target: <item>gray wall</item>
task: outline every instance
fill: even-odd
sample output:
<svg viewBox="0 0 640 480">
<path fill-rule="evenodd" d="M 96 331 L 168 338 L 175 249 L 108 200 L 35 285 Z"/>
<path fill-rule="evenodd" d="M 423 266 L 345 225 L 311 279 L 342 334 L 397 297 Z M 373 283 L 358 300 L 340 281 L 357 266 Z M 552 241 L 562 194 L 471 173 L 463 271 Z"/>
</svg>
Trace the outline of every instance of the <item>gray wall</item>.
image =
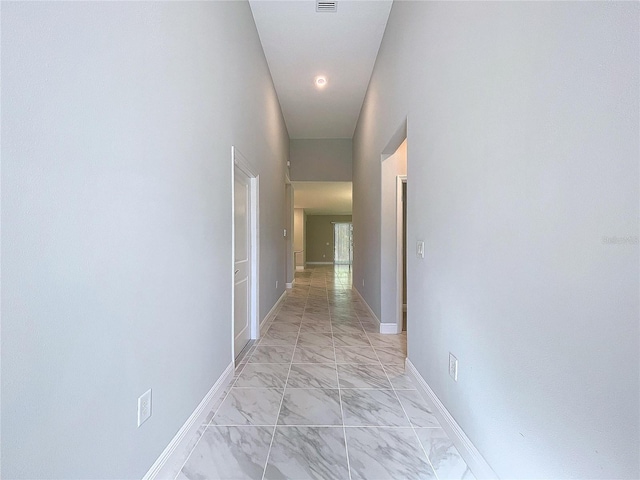
<svg viewBox="0 0 640 480">
<path fill-rule="evenodd" d="M 333 262 L 334 258 L 334 231 L 333 222 L 352 222 L 352 215 L 307 215 L 305 227 L 306 243 L 305 251 L 306 253 L 306 262 Z"/>
<path fill-rule="evenodd" d="M 291 164 L 290 171 L 292 181 L 352 181 L 352 139 L 291 139 L 290 144 L 290 160 Z"/>
<path fill-rule="evenodd" d="M 288 136 L 248 3 L 244 2 L 38 3 L 2 2 L 2 478 L 141 478 L 231 362 L 231 145 L 236 145 L 260 174 L 260 204 L 282 207 L 261 210 L 261 311 L 264 316 L 284 289 L 284 171 L 288 153 Z M 149 388 L 153 388 L 153 417 L 136 429 L 136 399 Z"/>
<path fill-rule="evenodd" d="M 380 154 L 407 118 L 408 130 L 408 264 L 409 358 L 501 478 L 639 478 L 639 256 L 638 252 L 639 60 L 638 3 L 395 2 L 354 137 L 354 214 L 355 251 L 354 282 L 376 312 L 380 313 Z M 448 351 L 459 357 L 459 381 L 455 384 L 448 375 Z M 412 254 L 417 240 L 425 240 L 426 258 L 420 261 Z M 629 237 L 624 243 L 612 243 L 611 237 Z"/>
</svg>

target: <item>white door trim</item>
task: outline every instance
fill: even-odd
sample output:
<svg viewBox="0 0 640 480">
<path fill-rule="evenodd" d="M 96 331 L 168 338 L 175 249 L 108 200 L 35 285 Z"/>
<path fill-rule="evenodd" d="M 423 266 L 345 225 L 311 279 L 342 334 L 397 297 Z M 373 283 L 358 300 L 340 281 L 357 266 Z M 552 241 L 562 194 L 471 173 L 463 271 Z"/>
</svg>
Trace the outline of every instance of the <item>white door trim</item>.
<svg viewBox="0 0 640 480">
<path fill-rule="evenodd" d="M 250 291 L 251 299 L 249 308 L 250 312 L 251 339 L 258 339 L 260 334 L 259 315 L 259 210 L 259 175 L 247 158 L 242 155 L 236 147 L 232 145 L 231 152 L 231 186 L 232 192 L 231 203 L 232 207 L 231 216 L 231 230 L 232 234 L 231 243 L 232 248 L 230 274 L 232 291 L 231 303 L 232 307 L 231 328 L 232 362 L 239 352 L 235 352 L 234 339 L 234 296 L 235 242 L 234 221 L 235 171 L 236 167 L 248 176 L 250 183 L 250 233 L 251 237 L 250 258 L 251 265 L 250 270 Z"/>
<path fill-rule="evenodd" d="M 396 300 L 395 304 L 396 318 L 396 331 L 393 333 L 402 333 L 404 304 L 403 301 L 403 232 L 403 184 L 407 182 L 407 175 L 398 175 L 396 178 Z"/>
</svg>

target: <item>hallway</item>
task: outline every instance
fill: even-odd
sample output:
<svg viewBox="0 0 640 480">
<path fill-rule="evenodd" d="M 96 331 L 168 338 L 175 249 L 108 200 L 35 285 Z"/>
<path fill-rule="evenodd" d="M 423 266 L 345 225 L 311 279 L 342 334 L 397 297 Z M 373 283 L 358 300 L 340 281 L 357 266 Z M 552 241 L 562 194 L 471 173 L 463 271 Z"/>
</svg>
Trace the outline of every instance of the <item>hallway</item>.
<svg viewBox="0 0 640 480">
<path fill-rule="evenodd" d="M 0 478 L 7 480 L 92 479 L 337 478 L 344 479 L 471 478 L 640 480 L 640 23 L 640 2 L 494 2 L 374 1 L 28 2 L 0 1 L 2 89 L 1 101 Z M 353 223 L 352 271 L 330 268 L 336 251 L 330 223 Z M 403 162 L 394 154 L 406 139 L 406 237 L 398 242 Z M 408 335 L 396 337 L 403 300 L 399 286 L 407 285 Z M 236 367 L 235 357 L 250 335 L 257 339 Z M 236 166 L 250 176 L 251 188 L 235 177 Z M 332 202 L 320 202 L 318 191 L 334 191 Z M 236 262 L 251 269 L 235 281 Z M 399 267 L 400 245 L 405 244 L 406 270 Z M 320 216 L 329 235 L 316 236 Z M 295 275 L 296 266 L 320 266 Z"/>
<path fill-rule="evenodd" d="M 347 266 L 321 266 L 296 273 L 295 285 L 268 325 L 257 345 L 252 347 L 238 365 L 233 382 L 208 417 L 207 423 L 192 441 L 195 445 L 176 479 L 226 479 L 230 478 L 273 479 L 421 479 L 426 478 L 451 479 L 474 478 L 432 413 L 432 409 L 422 398 L 404 371 L 406 352 L 406 335 L 379 335 L 377 323 L 369 317 L 366 309 L 351 290 L 351 269 Z"/>
</svg>

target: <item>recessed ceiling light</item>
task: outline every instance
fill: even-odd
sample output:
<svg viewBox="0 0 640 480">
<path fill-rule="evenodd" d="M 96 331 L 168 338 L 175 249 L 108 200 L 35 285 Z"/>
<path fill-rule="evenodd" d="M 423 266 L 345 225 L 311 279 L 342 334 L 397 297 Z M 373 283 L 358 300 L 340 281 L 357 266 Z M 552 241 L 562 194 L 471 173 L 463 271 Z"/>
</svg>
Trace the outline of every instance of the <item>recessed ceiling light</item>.
<svg viewBox="0 0 640 480">
<path fill-rule="evenodd" d="M 327 84 L 327 80 L 325 76 L 317 76 L 315 79 L 315 83 L 318 88 L 324 88 Z"/>
</svg>

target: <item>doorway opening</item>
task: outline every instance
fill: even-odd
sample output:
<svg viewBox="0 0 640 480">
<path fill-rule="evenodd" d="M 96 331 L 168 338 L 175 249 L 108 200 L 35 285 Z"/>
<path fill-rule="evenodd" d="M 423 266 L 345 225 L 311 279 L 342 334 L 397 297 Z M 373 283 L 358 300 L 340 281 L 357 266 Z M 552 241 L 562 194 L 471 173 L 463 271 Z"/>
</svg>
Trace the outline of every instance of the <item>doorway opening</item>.
<svg viewBox="0 0 640 480">
<path fill-rule="evenodd" d="M 395 139 L 382 154 L 381 177 L 381 290 L 380 294 L 381 304 L 381 319 L 380 329 L 381 333 L 398 334 L 405 330 L 406 281 L 406 256 L 405 252 L 406 238 L 406 218 L 405 207 L 407 175 L 407 143 L 406 136 Z"/>
<path fill-rule="evenodd" d="M 334 264 L 339 265 L 347 265 L 351 266 L 353 261 L 353 227 L 352 223 L 336 223 L 334 225 Z"/>
<path fill-rule="evenodd" d="M 236 148 L 232 147 L 233 176 L 232 187 L 232 216 L 233 220 L 232 237 L 233 283 L 232 294 L 233 318 L 232 333 L 232 358 L 237 362 L 249 343 L 259 337 L 258 306 L 258 254 L 259 250 L 258 221 L 258 198 L 259 178 L 246 158 L 242 156 Z"/>
<path fill-rule="evenodd" d="M 399 322 L 402 324 L 402 331 L 407 331 L 407 176 L 398 176 L 398 186 L 397 190 L 398 194 L 397 235 L 399 242 L 397 256 L 398 262 L 397 281 L 401 286 L 397 289 L 402 292 L 400 301 L 401 309 Z"/>
</svg>

